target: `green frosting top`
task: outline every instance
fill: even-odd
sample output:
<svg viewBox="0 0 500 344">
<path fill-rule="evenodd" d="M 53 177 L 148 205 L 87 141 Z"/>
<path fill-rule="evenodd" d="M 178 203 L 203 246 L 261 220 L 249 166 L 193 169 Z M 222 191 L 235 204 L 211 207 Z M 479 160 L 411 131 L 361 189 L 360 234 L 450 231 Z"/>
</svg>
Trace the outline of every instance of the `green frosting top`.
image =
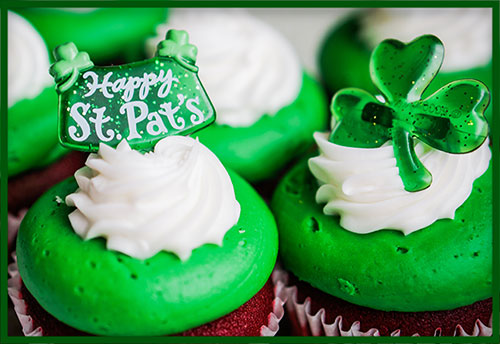
<svg viewBox="0 0 500 344">
<path fill-rule="evenodd" d="M 337 144 L 351 147 L 372 148 L 379 147 L 392 138 L 394 153 L 405 190 L 410 191 L 417 191 L 425 189 L 431 184 L 432 176 L 419 160 L 414 150 L 413 137 L 437 149 L 450 153 L 466 153 L 474 150 L 482 144 L 488 135 L 488 128 L 484 113 L 489 101 L 489 93 L 485 85 L 475 80 L 462 80 L 449 83 L 424 100 L 419 98 L 437 73 L 442 63 L 444 55 L 443 43 L 436 37 L 431 35 L 424 35 L 407 44 L 394 40 L 385 40 L 375 48 L 370 61 L 370 71 L 372 80 L 385 98 L 380 101 L 367 92 L 359 89 L 351 88 L 340 90 L 333 98 L 331 108 L 336 124 L 331 134 L 330 141 Z"/>
<path fill-rule="evenodd" d="M 27 214 L 21 225 L 17 243 L 17 250 L 19 269 L 23 282 L 42 307 L 61 321 L 80 330 L 99 335 L 162 335 L 178 333 L 211 321 L 231 312 L 255 295 L 269 278 L 277 257 L 278 239 L 274 218 L 261 198 L 244 180 L 233 172 L 229 173 L 235 188 L 236 197 L 242 209 L 238 223 L 226 233 L 222 246 L 207 244 L 195 249 L 188 260 L 182 261 L 173 254 L 163 251 L 150 258 L 143 260 L 135 259 L 116 251 L 107 250 L 105 240 L 100 238 L 84 241 L 72 230 L 67 216 L 73 209 L 65 205 L 62 200 L 77 187 L 72 177 L 51 189 L 37 201 Z"/>
<path fill-rule="evenodd" d="M 280 238 L 280 256 L 285 267 L 297 276 L 323 291 L 352 303 L 380 310 L 409 312 L 447 310 L 467 305 L 492 296 L 492 211 L 491 168 L 474 182 L 472 193 L 464 204 L 455 212 L 455 219 L 441 219 L 429 226 L 406 236 L 394 230 L 383 230 L 365 234 L 358 234 L 346 230 L 340 225 L 338 216 L 325 215 L 315 200 L 317 184 L 307 167 L 305 160 L 288 172 L 277 187 L 271 204 L 278 226 Z"/>
</svg>

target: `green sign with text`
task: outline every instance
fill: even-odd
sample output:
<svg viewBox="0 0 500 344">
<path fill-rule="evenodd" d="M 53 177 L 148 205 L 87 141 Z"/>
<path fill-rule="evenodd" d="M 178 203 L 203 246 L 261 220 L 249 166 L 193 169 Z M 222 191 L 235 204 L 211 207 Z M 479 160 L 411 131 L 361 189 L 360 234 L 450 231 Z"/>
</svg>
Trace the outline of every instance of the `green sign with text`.
<svg viewBox="0 0 500 344">
<path fill-rule="evenodd" d="M 85 52 L 79 52 L 72 42 L 56 48 L 55 54 L 57 61 L 51 68 L 50 72 L 56 79 L 59 96 L 59 141 L 65 146 L 73 149 L 85 151 L 97 151 L 101 142 L 114 147 L 122 140 L 126 139 L 132 148 L 146 151 L 152 149 L 155 143 L 164 137 L 177 134 L 187 135 L 208 125 L 215 120 L 215 111 L 197 75 L 198 68 L 194 64 L 196 57 L 196 47 L 187 43 L 187 32 L 172 30 L 167 33 L 167 39 L 159 44 L 157 56 L 149 60 L 116 66 L 104 67 L 95 67 Z"/>
</svg>

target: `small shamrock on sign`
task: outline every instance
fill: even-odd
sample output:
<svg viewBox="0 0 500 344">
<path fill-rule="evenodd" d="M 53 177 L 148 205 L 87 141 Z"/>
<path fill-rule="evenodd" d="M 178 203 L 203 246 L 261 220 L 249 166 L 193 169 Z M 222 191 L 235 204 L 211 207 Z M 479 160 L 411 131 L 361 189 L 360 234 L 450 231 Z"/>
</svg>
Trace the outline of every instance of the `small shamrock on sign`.
<svg viewBox="0 0 500 344">
<path fill-rule="evenodd" d="M 92 68 L 94 65 L 86 52 L 79 52 L 74 43 L 70 42 L 59 46 L 53 51 L 57 62 L 51 66 L 49 72 L 54 77 L 57 84 L 56 89 L 58 93 L 62 93 L 71 87 L 77 80 L 80 72 Z"/>
<path fill-rule="evenodd" d="M 485 140 L 488 134 L 488 127 L 484 114 L 490 98 L 487 87 L 483 83 L 471 79 L 455 81 L 444 86 L 426 99 L 421 99 L 421 95 L 440 69 L 444 55 L 443 43 L 436 37 L 431 35 L 424 35 L 407 44 L 391 39 L 383 41 L 373 51 L 370 62 L 370 71 L 372 80 L 384 97 L 381 101 L 367 92 L 359 89 L 349 88 L 341 90 L 333 96 L 331 108 L 336 124 L 330 137 L 331 142 L 345 146 L 364 148 L 377 148 L 391 139 L 400 176 L 407 191 L 418 191 L 427 188 L 432 183 L 432 176 L 419 160 L 414 149 L 414 137 L 432 147 L 448 153 L 468 153 L 479 147 Z"/>
<path fill-rule="evenodd" d="M 194 72 L 198 72 L 198 68 L 195 65 L 197 54 L 197 47 L 188 43 L 189 39 L 188 32 L 181 30 L 169 30 L 166 35 L 166 39 L 159 43 L 157 49 L 157 56 L 168 57 L 174 58 L 177 62 L 186 68 Z"/>
</svg>

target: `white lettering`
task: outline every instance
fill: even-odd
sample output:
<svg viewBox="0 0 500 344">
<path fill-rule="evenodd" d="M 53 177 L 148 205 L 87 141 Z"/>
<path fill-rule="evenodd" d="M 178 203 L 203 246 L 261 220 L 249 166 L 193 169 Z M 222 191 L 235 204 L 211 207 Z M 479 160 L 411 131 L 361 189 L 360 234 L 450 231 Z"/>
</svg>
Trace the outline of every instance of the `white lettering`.
<svg viewBox="0 0 500 344">
<path fill-rule="evenodd" d="M 178 78 L 173 77 L 172 71 L 173 70 L 169 69 L 164 77 L 161 72 L 159 78 L 158 76 L 158 81 L 162 82 L 162 84 L 159 89 L 158 92 L 158 97 L 163 98 L 165 98 L 170 92 L 172 85 L 173 82 L 179 82 Z"/>
<path fill-rule="evenodd" d="M 80 128 L 82 132 L 80 136 L 76 135 L 77 130 L 77 126 L 71 126 L 68 128 L 68 132 L 71 139 L 75 141 L 80 142 L 85 140 L 89 137 L 90 133 L 90 127 L 84 117 L 90 108 L 90 104 L 87 104 L 80 102 L 73 104 L 70 110 L 70 116 L 75 120 L 77 124 Z M 82 114 L 78 111 L 81 109 L 84 110 Z"/>
<path fill-rule="evenodd" d="M 149 134 L 156 136 L 162 133 L 167 133 L 168 131 L 163 122 L 161 118 L 158 114 L 157 112 L 153 112 L 148 115 L 148 120 L 152 121 L 148 123 L 146 129 Z M 156 127 L 157 129 L 154 128 Z"/>
<path fill-rule="evenodd" d="M 174 114 L 178 111 L 180 107 L 176 106 L 173 110 L 172 108 L 172 104 L 173 103 L 169 102 L 168 103 L 164 103 L 160 105 L 161 110 L 158 110 L 158 113 L 167 117 L 170 124 L 174 129 L 182 130 L 185 126 L 185 120 L 181 117 L 177 118 L 177 120 L 175 119 Z"/>
<path fill-rule="evenodd" d="M 158 81 L 157 76 L 153 73 L 144 73 L 143 76 L 142 80 L 143 80 L 141 87 L 140 85 L 139 94 L 139 99 L 144 100 L 147 96 L 149 92 L 151 86 L 154 86 L 157 82 Z"/>
<path fill-rule="evenodd" d="M 91 71 L 88 71 L 84 73 L 82 77 L 85 79 L 86 79 L 89 77 L 93 78 L 92 79 L 92 83 L 87 83 L 88 88 L 89 86 L 89 90 L 84 96 L 84 97 L 88 97 L 94 94 L 95 92 L 100 86 L 98 82 L 98 76 L 95 72 Z"/>
<path fill-rule="evenodd" d="M 123 95 L 122 98 L 123 99 L 127 102 L 131 100 L 134 94 L 135 89 L 139 88 L 141 84 L 142 79 L 138 77 L 129 77 L 128 80 L 123 89 L 125 90 Z"/>
<path fill-rule="evenodd" d="M 113 94 L 111 94 L 109 93 L 107 88 L 110 87 L 112 87 L 112 83 L 108 81 L 113 74 L 114 73 L 110 72 L 106 74 L 105 74 L 102 85 L 100 86 L 103 94 L 106 98 L 113 98 Z"/>
<path fill-rule="evenodd" d="M 139 99 L 145 100 L 151 88 L 159 82 L 163 84 L 158 88 L 158 97 L 165 98 L 170 93 L 173 82 L 179 82 L 178 78 L 174 77 L 171 68 L 165 74 L 165 70 L 160 70 L 159 74 L 151 73 L 143 73 L 143 77 L 129 76 L 127 80 L 124 76 L 113 81 L 109 81 L 111 80 L 114 72 L 109 72 L 105 74 L 101 83 L 99 83 L 99 78 L 98 74 L 92 71 L 88 71 L 83 74 L 83 79 L 91 78 L 92 80 L 86 84 L 89 90 L 83 97 L 91 97 L 96 91 L 100 90 L 105 98 L 113 98 L 116 93 L 123 91 L 122 99 L 128 102 L 134 97 L 135 90 L 139 89 Z"/>
<path fill-rule="evenodd" d="M 120 91 L 120 90 L 124 88 L 126 82 L 126 78 L 124 77 L 120 78 L 119 78 L 113 82 L 112 89 L 112 91 L 116 93 Z"/>
<path fill-rule="evenodd" d="M 137 124 L 147 118 L 148 112 L 148 108 L 147 104 L 141 101 L 134 101 L 122 105 L 119 110 L 121 114 L 127 114 L 127 116 L 129 127 L 129 135 L 126 140 L 130 140 L 136 138 L 141 138 L 137 131 Z M 137 118 L 135 115 L 135 107 L 138 107 L 140 110 L 140 114 Z"/>
<path fill-rule="evenodd" d="M 193 99 L 189 99 L 186 103 L 186 108 L 193 113 L 190 117 L 192 124 L 196 125 L 202 123 L 204 118 L 202 111 L 197 108 L 194 104 L 199 105 L 199 100 L 198 95 L 197 97 Z"/>
<path fill-rule="evenodd" d="M 106 107 L 102 107 L 100 108 L 91 110 L 96 114 L 96 118 L 89 118 L 89 121 L 95 124 L 95 130 L 98 137 L 101 141 L 107 142 L 112 140 L 114 136 L 114 132 L 111 128 L 106 131 L 107 137 L 103 134 L 102 127 L 103 124 L 109 122 L 111 118 L 109 116 L 105 117 L 104 118 L 104 113 L 106 109 Z"/>
</svg>

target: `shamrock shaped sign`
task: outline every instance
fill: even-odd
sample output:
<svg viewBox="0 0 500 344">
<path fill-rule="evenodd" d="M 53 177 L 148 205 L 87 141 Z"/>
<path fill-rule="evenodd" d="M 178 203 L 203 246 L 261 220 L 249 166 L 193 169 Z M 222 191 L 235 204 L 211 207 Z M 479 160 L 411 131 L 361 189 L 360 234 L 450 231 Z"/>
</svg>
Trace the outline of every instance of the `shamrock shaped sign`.
<svg viewBox="0 0 500 344">
<path fill-rule="evenodd" d="M 188 34 L 184 31 L 170 30 L 166 36 L 166 40 L 160 42 L 156 56 L 149 60 L 122 65 L 105 67 L 94 67 L 87 53 L 78 51 L 73 43 L 65 44 L 56 48 L 54 52 L 57 61 L 50 67 L 50 72 L 57 82 L 56 89 L 59 94 L 59 140 L 65 146 L 82 151 L 97 151 L 101 142 L 111 146 L 116 146 L 125 138 L 132 148 L 148 151 L 161 139 L 167 136 L 177 134 L 187 135 L 212 123 L 215 119 L 215 111 L 197 75 L 198 69 L 195 65 L 197 50 L 195 46 L 188 43 Z"/>
<path fill-rule="evenodd" d="M 444 56 L 444 48 L 442 43 L 436 36 L 424 35 L 407 44 L 391 39 L 383 41 L 373 51 L 370 62 L 371 79 L 384 96 L 382 102 L 364 90 L 352 88 L 343 89 L 336 93 L 332 100 L 331 109 L 336 123 L 329 140 L 334 143 L 345 146 L 364 148 L 377 148 L 391 139 L 399 173 L 406 191 L 418 191 L 427 188 L 432 183 L 432 176 L 419 160 L 414 149 L 414 138 L 434 148 L 450 153 L 465 153 L 473 151 L 484 142 L 488 134 L 488 128 L 484 113 L 489 101 L 489 93 L 487 87 L 479 81 L 470 79 L 457 81 L 447 84 L 425 99 L 421 99 L 422 94 L 439 70 Z"/>
</svg>

